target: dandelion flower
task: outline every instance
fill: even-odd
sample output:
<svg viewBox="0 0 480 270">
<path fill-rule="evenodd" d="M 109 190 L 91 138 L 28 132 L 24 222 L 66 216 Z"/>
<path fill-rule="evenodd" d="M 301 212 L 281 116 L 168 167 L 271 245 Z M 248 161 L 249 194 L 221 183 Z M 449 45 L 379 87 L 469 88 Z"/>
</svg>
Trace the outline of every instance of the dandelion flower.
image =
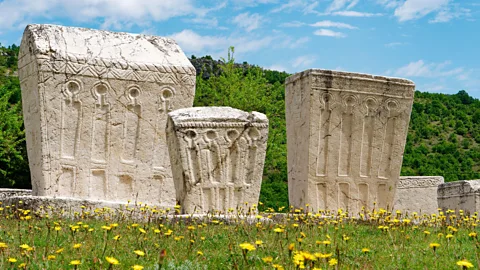
<svg viewBox="0 0 480 270">
<path fill-rule="evenodd" d="M 76 243 L 78 244 L 74 244 L 73 247 L 75 249 L 77 249 L 81 247 L 83 245 L 80 243 Z"/>
<path fill-rule="evenodd" d="M 266 263 L 271 263 L 273 261 L 273 257 L 269 256 L 262 258 L 263 262 Z"/>
<path fill-rule="evenodd" d="M 133 265 L 131 268 L 134 270 L 142 270 L 145 268 L 143 266 L 139 265 Z"/>
<path fill-rule="evenodd" d="M 256 240 L 255 243 L 257 246 L 261 246 L 263 243 L 263 241 L 261 240 Z"/>
<path fill-rule="evenodd" d="M 23 250 L 28 250 L 32 248 L 27 244 L 23 244 L 19 246 L 21 247 L 19 248 L 25 249 Z"/>
<path fill-rule="evenodd" d="M 108 257 L 109 256 L 105 257 L 105 258 L 109 264 L 110 263 L 112 265 L 118 265 L 120 264 L 118 260 L 113 257 Z"/>
<path fill-rule="evenodd" d="M 438 243 L 431 243 L 430 242 L 429 247 L 432 248 L 435 252 L 436 248 L 440 247 L 440 244 Z"/>
<path fill-rule="evenodd" d="M 145 253 L 143 251 L 139 250 L 135 250 L 134 253 L 139 256 L 145 256 Z"/>
<path fill-rule="evenodd" d="M 54 255 L 48 255 L 47 259 L 50 260 L 55 260 L 56 258 L 56 256 Z"/>
<path fill-rule="evenodd" d="M 205 254 L 201 251 L 197 251 L 197 255 L 202 256 Z"/>
<path fill-rule="evenodd" d="M 461 266 L 464 268 L 462 269 L 470 268 L 474 267 L 474 265 L 465 259 L 458 261 L 455 263 L 459 266 Z"/>
<path fill-rule="evenodd" d="M 71 261 L 70 261 L 69 265 L 74 265 L 74 266 L 82 264 L 81 263 L 81 261 L 79 260 L 73 260 Z"/>
<path fill-rule="evenodd" d="M 64 248 L 59 248 L 61 249 L 59 249 L 54 252 L 58 254 L 62 252 L 63 252 Z"/>
<path fill-rule="evenodd" d="M 0 242 L 0 249 L 4 249 L 8 248 L 8 245 L 6 243 Z"/>
<path fill-rule="evenodd" d="M 469 237 L 476 238 L 477 237 L 477 233 L 473 232 L 472 232 L 468 234 Z"/>
<path fill-rule="evenodd" d="M 239 245 L 242 250 L 251 251 L 255 250 L 256 249 L 255 246 L 251 245 L 253 244 L 247 243 L 243 243 Z"/>
<path fill-rule="evenodd" d="M 279 233 L 280 233 L 284 232 L 284 229 L 280 228 L 276 228 L 275 227 L 274 232 Z"/>
<path fill-rule="evenodd" d="M 330 259 L 328 263 L 329 263 L 330 266 L 334 266 L 338 264 L 338 260 L 334 258 L 333 258 L 331 259 Z"/>
<path fill-rule="evenodd" d="M 17 262 L 17 259 L 13 258 L 8 258 L 8 262 L 13 263 Z"/>
<path fill-rule="evenodd" d="M 371 252 L 370 251 L 370 249 L 366 248 L 362 248 L 362 252 L 365 253 Z"/>
</svg>

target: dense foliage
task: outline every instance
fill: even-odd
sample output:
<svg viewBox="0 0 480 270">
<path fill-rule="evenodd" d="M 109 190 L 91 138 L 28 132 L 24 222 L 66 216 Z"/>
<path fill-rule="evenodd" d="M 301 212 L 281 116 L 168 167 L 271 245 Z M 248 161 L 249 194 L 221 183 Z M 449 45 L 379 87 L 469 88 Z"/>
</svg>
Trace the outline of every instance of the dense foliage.
<svg viewBox="0 0 480 270">
<path fill-rule="evenodd" d="M 191 61 L 198 71 L 196 95 L 194 106 L 229 106 L 248 111 L 254 110 L 264 113 L 269 117 L 270 127 L 267 153 L 261 197 L 266 207 L 288 206 L 287 183 L 285 111 L 284 94 L 284 83 L 287 73 L 267 70 L 244 63 L 235 65 L 233 55 L 234 51 L 231 47 L 227 59 L 214 60 L 209 56 L 198 58 L 192 56 Z M 443 175 L 446 181 L 480 178 L 480 100 L 471 97 L 463 90 L 454 95 L 437 94 L 416 92 L 403 163 L 402 175 Z M 21 112 L 21 104 L 20 89 L 16 71 L 18 47 L 14 45 L 7 48 L 0 46 L 0 187 L 28 187 L 30 183 Z"/>
</svg>

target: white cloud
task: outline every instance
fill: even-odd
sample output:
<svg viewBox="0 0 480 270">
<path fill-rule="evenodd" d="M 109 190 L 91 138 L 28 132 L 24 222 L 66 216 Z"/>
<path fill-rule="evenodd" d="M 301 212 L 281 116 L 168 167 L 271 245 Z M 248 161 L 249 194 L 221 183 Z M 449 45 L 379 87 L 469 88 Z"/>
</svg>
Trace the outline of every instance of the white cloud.
<svg viewBox="0 0 480 270">
<path fill-rule="evenodd" d="M 359 0 L 333 0 L 333 2 L 327 7 L 326 12 L 329 13 L 342 9 L 348 4 L 349 5 L 345 8 L 349 9 L 352 8 L 358 4 Z"/>
<path fill-rule="evenodd" d="M 287 72 L 287 68 L 280 64 L 273 64 L 273 65 L 265 67 L 266 70 L 273 70 L 281 72 Z"/>
<path fill-rule="evenodd" d="M 339 28 L 352 29 L 356 29 L 358 28 L 351 25 L 345 23 L 329 21 L 330 20 L 323 20 L 325 21 L 320 21 L 313 24 L 310 24 L 310 26 L 315 27 L 332 27 Z"/>
<path fill-rule="evenodd" d="M 377 0 L 377 3 L 382 5 L 386 7 L 387 8 L 395 8 L 400 5 L 403 1 L 401 0 Z"/>
<path fill-rule="evenodd" d="M 354 11 L 350 11 L 346 10 L 348 11 L 341 11 L 333 12 L 332 15 L 350 17 L 368 17 L 383 16 L 383 14 L 381 13 L 371 13 Z"/>
<path fill-rule="evenodd" d="M 450 61 L 446 61 L 441 63 L 426 63 L 422 59 L 415 62 L 410 62 L 410 63 L 393 71 L 386 72 L 396 76 L 409 77 L 429 77 L 431 78 L 436 77 L 440 77 L 457 76 L 463 73 L 464 69 L 461 67 L 455 68 L 451 68 L 447 67 L 452 63 Z"/>
<path fill-rule="evenodd" d="M 319 29 L 314 32 L 314 35 L 323 36 L 335 37 L 340 38 L 346 37 L 346 35 L 340 32 L 336 32 L 328 29 Z"/>
<path fill-rule="evenodd" d="M 279 1 L 277 0 L 234 0 L 232 1 L 235 6 L 239 8 L 252 7 L 259 6 L 257 5 L 263 4 L 267 4 L 276 3 Z"/>
<path fill-rule="evenodd" d="M 437 13 L 434 19 L 430 20 L 429 19 L 429 23 L 440 23 L 447 22 L 453 19 L 463 17 L 468 17 L 472 14 L 470 14 L 470 9 L 463 8 L 461 7 L 457 4 L 453 5 L 452 5 L 445 7 Z"/>
<path fill-rule="evenodd" d="M 292 62 L 292 67 L 296 68 L 301 67 L 307 67 L 314 63 L 316 59 L 316 57 L 311 55 L 305 55 L 295 58 Z"/>
<path fill-rule="evenodd" d="M 386 47 L 392 48 L 404 45 L 408 44 L 407 43 L 401 42 L 393 42 L 385 44 L 385 48 Z"/>
<path fill-rule="evenodd" d="M 285 27 L 300 27 L 306 25 L 306 23 L 298 21 L 291 21 L 293 22 L 288 22 L 280 24 L 280 26 Z"/>
<path fill-rule="evenodd" d="M 437 11 L 444 7 L 448 4 L 450 0 L 406 0 L 403 4 L 399 5 L 395 10 L 394 14 L 400 22 L 421 18 L 432 12 Z"/>
<path fill-rule="evenodd" d="M 319 12 L 314 9 L 318 6 L 318 1 L 314 0 L 289 0 L 287 1 L 283 1 L 283 4 L 271 10 L 272 13 L 275 13 L 283 11 L 291 12 L 293 10 L 298 10 L 304 13 L 305 14 L 315 13 L 316 14 Z"/>
<path fill-rule="evenodd" d="M 233 20 L 233 23 L 249 32 L 256 29 L 260 27 L 263 21 L 263 17 L 257 13 L 251 14 L 251 16 L 248 12 L 237 15 Z"/>
<path fill-rule="evenodd" d="M 222 7 L 222 4 L 212 9 L 203 8 L 195 5 L 193 0 L 139 0 L 135 1 L 125 0 L 92 0 L 74 1 L 52 0 L 5 0 L 0 3 L 0 28 L 5 29 L 16 28 L 36 19 L 41 18 L 68 18 L 74 21 L 81 22 L 90 22 L 93 20 L 100 20 L 99 23 L 105 27 L 119 28 L 123 26 L 139 25 L 142 26 L 148 25 L 152 21 L 162 21 L 167 20 L 173 17 L 190 15 L 202 17 L 211 11 Z"/>
<path fill-rule="evenodd" d="M 186 29 L 182 31 L 169 36 L 174 39 L 175 39 L 182 49 L 188 54 L 199 54 L 204 55 L 209 54 L 217 58 L 225 55 L 229 46 L 234 46 L 237 55 L 264 49 L 271 46 L 278 38 L 274 36 L 265 36 L 260 38 L 252 36 L 211 36 L 207 35 L 203 36 L 189 29 Z"/>
</svg>

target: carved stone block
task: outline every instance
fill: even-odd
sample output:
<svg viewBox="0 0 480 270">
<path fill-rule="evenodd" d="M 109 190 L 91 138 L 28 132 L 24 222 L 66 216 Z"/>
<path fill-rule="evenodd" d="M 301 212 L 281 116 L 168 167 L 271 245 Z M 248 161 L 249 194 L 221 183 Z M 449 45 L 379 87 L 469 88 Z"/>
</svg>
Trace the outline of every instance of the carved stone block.
<svg viewBox="0 0 480 270">
<path fill-rule="evenodd" d="M 174 40 L 155 36 L 139 35 L 51 25 L 28 25 L 25 30 L 21 44 L 18 65 L 21 84 L 28 155 L 32 179 L 33 195 L 63 197 L 124 202 L 131 200 L 157 205 L 174 205 L 175 197 L 165 133 L 167 114 L 171 110 L 192 106 L 195 88 L 195 70 Z"/>
<path fill-rule="evenodd" d="M 440 209 L 447 210 L 449 209 L 454 210 L 462 210 L 466 211 L 470 214 L 480 211 L 480 180 L 464 180 L 458 181 L 445 183 L 440 185 L 438 189 L 438 205 Z"/>
<path fill-rule="evenodd" d="M 437 190 L 439 186 L 444 183 L 444 178 L 441 176 L 402 176 L 397 183 L 397 190 L 395 196 L 394 210 L 398 210 L 426 214 L 438 213 L 438 209 Z"/>
<path fill-rule="evenodd" d="M 364 207 L 372 208 L 376 202 L 376 207 L 392 208 L 397 182 L 399 177 L 415 88 L 414 83 L 408 80 L 369 75 L 325 70 L 312 69 L 288 77 L 286 81 L 286 106 L 288 165 L 288 180 L 290 204 L 295 207 L 304 207 L 309 203 L 309 209 L 320 210 L 324 209 L 333 210 L 341 208 L 353 213 Z"/>
<path fill-rule="evenodd" d="M 167 125 L 167 137 L 173 174 L 178 201 L 182 206 L 184 213 L 205 213 L 215 210 L 226 213 L 230 209 L 238 210 L 240 206 L 245 211 L 254 204 L 258 203 L 262 179 L 268 132 L 268 120 L 265 115 L 257 112 L 249 113 L 228 107 L 193 107 L 195 108 L 180 109 L 170 113 Z"/>
</svg>

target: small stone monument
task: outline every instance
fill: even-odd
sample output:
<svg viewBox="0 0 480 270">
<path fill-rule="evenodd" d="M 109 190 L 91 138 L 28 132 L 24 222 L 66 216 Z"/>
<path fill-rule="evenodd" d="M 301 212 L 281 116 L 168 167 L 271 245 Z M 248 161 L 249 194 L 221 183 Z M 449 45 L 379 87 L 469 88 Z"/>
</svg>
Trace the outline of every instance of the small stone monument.
<svg viewBox="0 0 480 270">
<path fill-rule="evenodd" d="M 416 212 L 419 214 L 429 214 L 438 213 L 438 207 L 437 192 L 439 185 L 444 184 L 444 178 L 441 176 L 402 176 L 397 183 L 397 190 L 395 196 L 394 210 L 408 211 L 409 213 Z"/>
<path fill-rule="evenodd" d="M 480 210 L 480 180 L 460 180 L 462 181 L 457 181 L 445 183 L 441 184 L 438 188 L 438 205 L 440 209 L 447 210 L 462 210 L 472 215 L 476 212 L 478 213 Z"/>
<path fill-rule="evenodd" d="M 175 194 L 165 134 L 165 129 L 168 111 L 193 105 L 195 86 L 195 70 L 174 40 L 168 38 L 50 25 L 28 25 L 25 30 L 21 44 L 18 64 L 21 83 L 28 155 L 32 177 L 33 195 L 125 202 L 129 200 L 137 200 L 144 203 L 170 206 L 175 204 Z"/>
<path fill-rule="evenodd" d="M 226 213 L 230 209 L 239 210 L 241 206 L 244 212 L 254 204 L 258 203 L 265 159 L 268 130 L 268 120 L 265 115 L 257 112 L 248 113 L 240 110 L 228 107 L 196 107 L 192 108 L 180 109 L 168 114 L 169 118 L 167 125 L 167 138 L 178 201 L 182 207 L 184 213 L 205 213 L 216 210 Z"/>
<path fill-rule="evenodd" d="M 286 81 L 286 105 L 289 201 L 292 206 L 299 208 L 308 205 L 310 210 L 336 210 L 341 208 L 354 214 L 363 207 L 372 208 L 375 202 L 377 207 L 392 208 L 396 188 L 400 173 L 401 165 L 413 100 L 415 85 L 409 80 L 327 70 L 312 69 L 288 77 Z"/>
</svg>

